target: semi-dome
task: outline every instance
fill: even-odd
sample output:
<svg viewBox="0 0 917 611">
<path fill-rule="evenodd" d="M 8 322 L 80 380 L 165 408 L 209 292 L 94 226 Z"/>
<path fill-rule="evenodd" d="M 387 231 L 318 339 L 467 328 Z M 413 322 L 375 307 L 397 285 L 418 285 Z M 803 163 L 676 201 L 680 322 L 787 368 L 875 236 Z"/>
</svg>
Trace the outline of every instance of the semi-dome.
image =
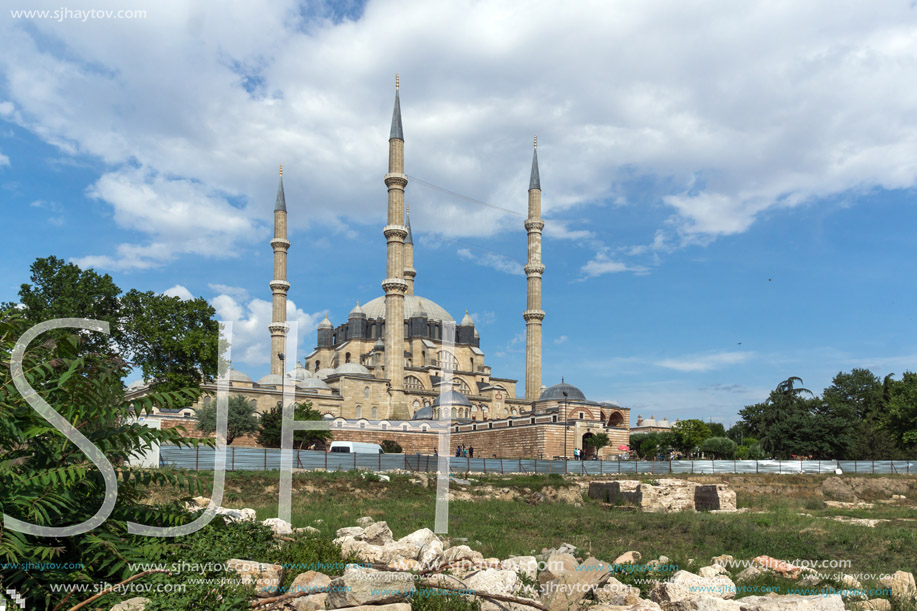
<svg viewBox="0 0 917 611">
<path fill-rule="evenodd" d="M 247 382 L 252 382 L 252 379 L 248 375 L 238 370 L 232 369 L 230 370 L 229 379 L 230 381 Z"/>
<path fill-rule="evenodd" d="M 370 371 L 364 366 L 353 362 L 345 363 L 341 365 L 334 370 L 335 374 L 370 375 L 372 375 Z"/>
<path fill-rule="evenodd" d="M 269 385 L 276 385 L 278 386 L 283 384 L 282 377 L 278 374 L 268 374 L 258 379 L 257 383 L 262 386 Z"/>
<path fill-rule="evenodd" d="M 471 407 L 471 403 L 465 395 L 458 391 L 451 390 L 443 393 L 435 399 L 433 406 L 436 407 L 443 405 L 453 407 Z"/>
<path fill-rule="evenodd" d="M 563 382 L 547 388 L 541 394 L 538 400 L 550 400 L 585 401 L 586 398 L 583 392 L 575 386 Z"/>
<path fill-rule="evenodd" d="M 336 370 L 329 368 L 322 368 L 315 372 L 314 377 L 315 378 L 323 379 L 333 374 Z"/>
<path fill-rule="evenodd" d="M 298 389 L 328 389 L 330 388 L 325 382 L 320 379 L 312 377 L 313 378 L 307 378 L 295 384 Z"/>
<path fill-rule="evenodd" d="M 418 315 L 424 314 L 429 320 L 444 321 L 450 321 L 454 320 L 446 310 L 432 300 L 414 295 L 404 295 L 404 318 L 408 319 Z M 385 319 L 385 297 L 383 296 L 373 299 L 361 307 L 368 319 Z"/>
<path fill-rule="evenodd" d="M 426 406 L 419 409 L 415 413 L 412 417 L 412 420 L 433 420 L 433 408 L 430 406 Z"/>
</svg>

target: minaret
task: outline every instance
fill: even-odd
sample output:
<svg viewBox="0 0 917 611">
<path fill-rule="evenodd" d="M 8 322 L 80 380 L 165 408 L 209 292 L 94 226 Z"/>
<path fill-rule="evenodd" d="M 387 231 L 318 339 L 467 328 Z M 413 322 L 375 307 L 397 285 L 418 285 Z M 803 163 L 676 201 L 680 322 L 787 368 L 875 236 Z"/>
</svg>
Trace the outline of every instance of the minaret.
<svg viewBox="0 0 917 611">
<path fill-rule="evenodd" d="M 410 206 L 406 202 L 406 225 L 407 235 L 404 244 L 404 276 L 407 286 L 406 295 L 414 295 L 414 280 L 416 275 L 416 271 L 413 266 L 413 242 L 410 218 Z"/>
<path fill-rule="evenodd" d="M 287 238 L 287 212 L 282 179 L 283 169 L 280 165 L 280 178 L 274 212 L 274 237 L 270 243 L 274 251 L 273 264 L 273 280 L 269 283 L 272 291 L 272 321 L 269 327 L 271 335 L 270 374 L 284 375 L 284 363 L 280 355 L 284 352 L 285 337 L 288 327 L 286 323 L 286 307 L 287 295 L 290 285 L 287 281 L 287 252 L 290 246 L 290 242 Z"/>
<path fill-rule="evenodd" d="M 528 195 L 528 216 L 524 225 L 528 234 L 528 259 L 524 269 L 527 279 L 527 303 L 523 316 L 526 322 L 526 362 L 525 395 L 526 400 L 533 401 L 538 399 L 540 395 L 542 372 L 542 322 L 546 314 L 541 308 L 541 279 L 545 268 L 541 261 L 541 239 L 544 222 L 541 217 L 541 191 L 537 155 L 537 135 L 534 140 L 533 158 Z"/>
<path fill-rule="evenodd" d="M 389 166 L 384 181 L 388 189 L 388 201 L 387 224 L 383 230 L 387 241 L 387 274 L 381 286 L 385 292 L 385 304 L 386 318 L 385 329 L 384 374 L 390 384 L 390 418 L 397 420 L 410 420 L 403 389 L 404 353 L 404 297 L 409 285 L 404 279 L 405 264 L 404 253 L 404 241 L 408 234 L 404 221 L 404 191 L 408 181 L 404 171 L 404 142 L 400 106 L 398 75 L 396 73 L 396 91 L 389 143 Z"/>
</svg>

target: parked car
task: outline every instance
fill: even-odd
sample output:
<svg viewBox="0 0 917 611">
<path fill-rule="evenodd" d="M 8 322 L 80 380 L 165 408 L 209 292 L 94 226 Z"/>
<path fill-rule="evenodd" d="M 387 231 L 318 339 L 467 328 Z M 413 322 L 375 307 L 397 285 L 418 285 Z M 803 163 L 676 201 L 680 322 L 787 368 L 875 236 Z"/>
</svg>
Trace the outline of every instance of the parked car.
<svg viewBox="0 0 917 611">
<path fill-rule="evenodd" d="M 346 441 L 333 441 L 330 445 L 330 452 L 337 453 L 359 453 L 384 454 L 382 447 L 378 444 Z"/>
</svg>

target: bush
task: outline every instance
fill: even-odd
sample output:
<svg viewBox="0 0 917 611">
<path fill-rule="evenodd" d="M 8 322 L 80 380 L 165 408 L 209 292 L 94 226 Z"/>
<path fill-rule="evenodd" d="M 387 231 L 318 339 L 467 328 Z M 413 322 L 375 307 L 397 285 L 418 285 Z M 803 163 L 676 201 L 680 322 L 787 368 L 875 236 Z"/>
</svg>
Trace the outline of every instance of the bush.
<svg viewBox="0 0 917 611">
<path fill-rule="evenodd" d="M 730 459 L 734 457 L 736 451 L 737 445 L 734 441 L 726 437 L 712 437 L 705 440 L 701 446 L 701 451 L 706 455 L 710 455 L 717 459 Z"/>
<path fill-rule="evenodd" d="M 381 446 L 384 452 L 390 454 L 399 454 L 403 452 L 402 448 L 397 442 L 390 440 L 385 440 L 381 442 Z"/>
</svg>

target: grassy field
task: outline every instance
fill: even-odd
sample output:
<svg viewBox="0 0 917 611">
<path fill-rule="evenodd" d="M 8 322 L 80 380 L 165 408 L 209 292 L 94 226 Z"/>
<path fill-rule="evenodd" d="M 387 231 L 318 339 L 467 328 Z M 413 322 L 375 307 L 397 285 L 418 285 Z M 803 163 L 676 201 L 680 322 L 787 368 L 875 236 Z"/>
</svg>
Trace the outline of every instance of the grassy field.
<svg viewBox="0 0 917 611">
<path fill-rule="evenodd" d="M 529 504 L 523 501 L 483 500 L 450 502 L 449 509 L 449 538 L 466 538 L 469 544 L 487 556 L 529 555 L 566 542 L 577 546 L 583 553 L 609 562 L 626 550 L 638 550 L 645 560 L 665 555 L 684 568 L 692 558 L 697 566 L 707 565 L 713 555 L 730 554 L 741 560 L 764 554 L 783 560 L 850 561 L 842 570 L 825 568 L 822 572 L 864 573 L 917 572 L 917 511 L 912 496 L 893 504 L 878 504 L 870 509 L 824 509 L 821 485 L 825 476 L 771 475 L 734 477 L 739 507 L 749 508 L 747 513 L 725 514 L 693 513 L 655 514 L 609 509 L 587 498 L 581 507 L 567 503 Z M 369 481 L 356 473 L 302 473 L 294 475 L 292 525 L 313 526 L 332 537 L 337 528 L 354 525 L 357 518 L 367 515 L 387 522 L 397 538 L 423 527 L 433 528 L 435 509 L 435 485 L 425 488 L 411 482 L 409 475 L 391 475 L 391 482 Z M 259 520 L 277 516 L 278 474 L 269 472 L 228 472 L 224 506 L 256 508 Z M 485 485 L 521 491 L 574 486 L 573 481 L 559 476 L 476 477 L 472 491 Z M 829 520 L 834 515 L 892 520 L 872 528 Z M 172 493 L 160 489 L 151 500 L 162 500 Z"/>
</svg>

